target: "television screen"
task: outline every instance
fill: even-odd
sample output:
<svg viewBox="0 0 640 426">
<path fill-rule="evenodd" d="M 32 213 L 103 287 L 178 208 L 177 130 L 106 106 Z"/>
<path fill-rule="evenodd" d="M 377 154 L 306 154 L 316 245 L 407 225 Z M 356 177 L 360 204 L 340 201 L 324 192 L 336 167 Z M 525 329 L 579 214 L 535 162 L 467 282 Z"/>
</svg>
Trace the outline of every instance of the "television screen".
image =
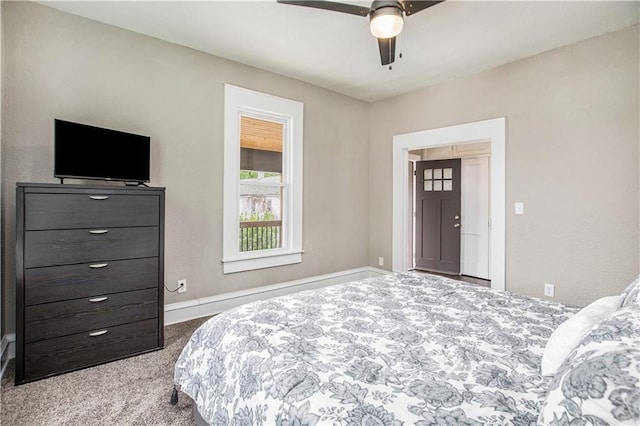
<svg viewBox="0 0 640 426">
<path fill-rule="evenodd" d="M 149 182 L 150 174 L 150 137 L 55 119 L 54 176 L 58 178 L 76 178 L 127 181 L 128 182 Z"/>
</svg>

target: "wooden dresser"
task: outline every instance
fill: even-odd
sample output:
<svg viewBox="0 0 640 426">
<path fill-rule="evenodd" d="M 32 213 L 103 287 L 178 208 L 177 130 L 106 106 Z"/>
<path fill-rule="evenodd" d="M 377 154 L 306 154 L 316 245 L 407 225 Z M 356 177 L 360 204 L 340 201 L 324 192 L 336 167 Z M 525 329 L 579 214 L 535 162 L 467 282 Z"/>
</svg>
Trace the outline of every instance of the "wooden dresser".
<svg viewBox="0 0 640 426">
<path fill-rule="evenodd" d="M 164 188 L 155 188 L 17 183 L 16 216 L 16 385 L 50 376 L 162 348 L 164 344 L 163 327 L 164 239 Z"/>
</svg>

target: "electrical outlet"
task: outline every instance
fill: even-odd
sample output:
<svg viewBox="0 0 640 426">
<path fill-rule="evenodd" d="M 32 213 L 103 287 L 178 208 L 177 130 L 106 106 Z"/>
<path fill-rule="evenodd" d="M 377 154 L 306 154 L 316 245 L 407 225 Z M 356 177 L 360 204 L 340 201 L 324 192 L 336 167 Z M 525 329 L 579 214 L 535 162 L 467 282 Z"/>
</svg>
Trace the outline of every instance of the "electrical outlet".
<svg viewBox="0 0 640 426">
<path fill-rule="evenodd" d="M 379 267 L 380 266 L 384 266 L 384 259 L 383 257 L 379 257 L 378 260 Z"/>
<path fill-rule="evenodd" d="M 550 297 L 554 297 L 555 291 L 555 285 L 547 283 L 545 283 L 544 286 L 544 295 Z"/>
<path fill-rule="evenodd" d="M 178 287 L 177 292 L 179 293 L 183 293 L 187 291 L 187 280 L 185 279 L 181 279 L 183 280 L 178 280 L 177 285 L 178 283 Z"/>
</svg>

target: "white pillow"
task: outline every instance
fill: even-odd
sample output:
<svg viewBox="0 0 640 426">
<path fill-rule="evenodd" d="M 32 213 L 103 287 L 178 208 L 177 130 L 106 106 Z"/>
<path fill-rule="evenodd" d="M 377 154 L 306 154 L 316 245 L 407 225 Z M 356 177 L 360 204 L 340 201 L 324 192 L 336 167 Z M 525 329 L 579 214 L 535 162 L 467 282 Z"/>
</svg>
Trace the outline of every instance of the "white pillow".
<svg viewBox="0 0 640 426">
<path fill-rule="evenodd" d="M 546 345 L 543 355 L 541 365 L 541 372 L 543 376 L 551 376 L 555 375 L 561 365 L 569 354 L 587 334 L 597 322 L 606 317 L 621 307 L 623 296 L 621 295 L 603 297 L 597 300 L 585 307 L 558 327 L 551 335 Z"/>
<path fill-rule="evenodd" d="M 640 274 L 622 293 L 624 299 L 621 306 L 626 307 L 636 304 L 640 304 Z"/>
</svg>

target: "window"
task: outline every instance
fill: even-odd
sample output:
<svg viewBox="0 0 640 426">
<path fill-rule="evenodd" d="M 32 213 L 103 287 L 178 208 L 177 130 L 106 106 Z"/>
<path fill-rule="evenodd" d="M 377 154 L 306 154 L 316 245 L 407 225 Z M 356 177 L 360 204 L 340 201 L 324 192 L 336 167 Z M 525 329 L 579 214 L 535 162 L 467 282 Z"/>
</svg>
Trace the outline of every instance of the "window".
<svg viewBox="0 0 640 426">
<path fill-rule="evenodd" d="M 302 140 L 303 103 L 298 102 L 225 84 L 224 172 L 223 255 L 224 274 L 296 263 L 300 263 L 302 259 Z"/>
</svg>

